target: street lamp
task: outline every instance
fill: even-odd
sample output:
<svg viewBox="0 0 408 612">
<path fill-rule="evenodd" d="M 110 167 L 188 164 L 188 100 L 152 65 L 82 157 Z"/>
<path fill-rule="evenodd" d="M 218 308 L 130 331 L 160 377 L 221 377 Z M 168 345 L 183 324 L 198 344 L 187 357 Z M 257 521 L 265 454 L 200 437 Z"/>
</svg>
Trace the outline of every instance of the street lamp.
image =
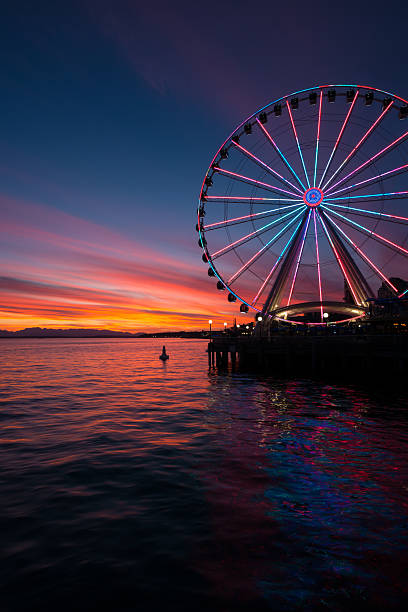
<svg viewBox="0 0 408 612">
<path fill-rule="evenodd" d="M 224 322 L 224 333 L 226 333 L 227 323 L 228 322 Z"/>
<path fill-rule="evenodd" d="M 257 318 L 258 324 L 259 322 L 260 334 L 260 338 L 262 338 L 262 328 L 261 324 L 262 320 L 262 316 L 260 315 L 258 315 Z"/>
<path fill-rule="evenodd" d="M 212 321 L 211 319 L 208 321 L 209 325 L 209 337 L 211 343 L 212 337 Z"/>
</svg>

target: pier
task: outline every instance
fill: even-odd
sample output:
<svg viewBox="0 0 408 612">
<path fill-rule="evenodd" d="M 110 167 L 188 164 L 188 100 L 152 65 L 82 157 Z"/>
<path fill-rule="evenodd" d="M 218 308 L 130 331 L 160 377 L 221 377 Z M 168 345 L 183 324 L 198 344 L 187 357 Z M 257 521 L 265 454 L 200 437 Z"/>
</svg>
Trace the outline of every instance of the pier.
<svg viewBox="0 0 408 612">
<path fill-rule="evenodd" d="M 279 335 L 263 338 L 254 336 L 238 337 L 217 337 L 208 343 L 208 362 L 209 368 L 215 367 L 222 370 L 229 367 L 281 376 L 322 377 L 339 377 L 345 380 L 368 379 L 379 382 L 383 380 L 404 380 L 404 375 L 408 370 L 408 333 L 383 335 L 379 334 L 302 336 Z"/>
</svg>

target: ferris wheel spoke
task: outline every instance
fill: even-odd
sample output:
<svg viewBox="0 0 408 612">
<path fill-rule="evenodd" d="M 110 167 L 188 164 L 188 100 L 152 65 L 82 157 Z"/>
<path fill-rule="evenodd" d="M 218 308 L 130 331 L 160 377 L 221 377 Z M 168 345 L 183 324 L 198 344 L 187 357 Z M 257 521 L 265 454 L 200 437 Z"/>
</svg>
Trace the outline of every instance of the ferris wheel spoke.
<svg viewBox="0 0 408 612">
<path fill-rule="evenodd" d="M 240 196 L 223 196 L 219 195 L 213 196 L 206 195 L 203 199 L 204 201 L 228 203 L 238 203 L 263 204 L 267 203 L 270 205 L 271 202 L 279 202 L 275 205 L 280 207 L 280 203 L 285 202 L 290 202 L 299 203 L 303 202 L 303 199 L 294 200 L 293 198 L 268 198 L 264 197 Z"/>
<path fill-rule="evenodd" d="M 395 199 L 406 198 L 408 194 L 408 191 L 401 191 L 397 192 L 391 192 L 372 194 L 367 194 L 354 196 L 326 197 L 324 198 L 324 202 L 330 202 L 356 200 L 360 200 L 364 199 L 370 201 L 370 200 L 374 201 L 380 199 Z"/>
<path fill-rule="evenodd" d="M 371 236 L 379 241 L 384 243 L 390 248 L 397 251 L 401 252 L 405 255 L 408 255 L 408 250 L 384 237 L 370 229 L 348 218 L 334 210 L 330 210 L 331 214 L 333 214 L 342 219 L 347 223 L 357 228 L 361 232 L 363 232 Z M 325 209 L 326 209 L 326 206 L 321 206 Z"/>
<path fill-rule="evenodd" d="M 310 208 L 308 217 L 307 222 L 303 236 L 299 254 L 296 264 L 289 295 L 287 303 L 287 306 L 289 306 L 291 301 L 292 295 L 293 293 L 298 271 L 302 256 L 305 242 L 307 234 L 310 221 L 311 214 L 311 210 Z"/>
<path fill-rule="evenodd" d="M 350 244 L 355 251 L 359 254 L 361 258 L 365 260 L 372 269 L 390 286 L 392 290 L 398 293 L 398 291 L 394 285 L 391 282 L 378 268 L 371 260 L 354 242 L 338 224 L 325 212 L 324 214 L 345 238 Z"/>
<path fill-rule="evenodd" d="M 296 142 L 298 149 L 299 154 L 303 169 L 308 187 L 310 188 L 310 184 L 305 165 L 302 152 L 300 145 L 298 136 L 297 132 L 293 118 L 291 109 L 288 101 L 286 99 L 286 104 L 288 111 L 293 131 Z"/>
<path fill-rule="evenodd" d="M 345 269 L 344 263 L 342 261 L 335 247 L 332 239 L 328 231 L 321 214 L 317 213 L 318 217 L 330 245 L 333 251 L 336 260 L 340 268 L 344 278 L 352 294 L 356 304 L 359 305 L 359 301 L 357 297 L 351 281 Z"/>
<path fill-rule="evenodd" d="M 354 107 L 360 91 L 357 90 L 353 100 L 341 128 L 335 144 L 331 153 L 328 161 L 325 168 L 322 176 L 319 182 L 318 188 L 320 188 L 327 173 L 332 161 L 341 139 L 351 114 Z"/>
<path fill-rule="evenodd" d="M 359 182 L 347 187 L 343 187 L 343 188 L 333 192 L 330 188 L 327 192 L 330 196 L 336 195 L 345 191 L 349 192 L 354 190 L 359 189 L 364 185 L 374 182 L 379 179 L 386 179 L 394 175 L 394 176 L 406 171 L 408 171 L 408 164 L 404 164 L 406 165 L 401 166 L 367 179 Z"/>
<path fill-rule="evenodd" d="M 315 188 L 316 184 L 317 164 L 318 160 L 319 144 L 320 137 L 321 117 L 322 111 L 323 89 L 320 93 L 319 110 L 318 116 L 317 135 L 316 142 L 315 157 L 314 172 L 313 185 Z"/>
<path fill-rule="evenodd" d="M 270 240 L 235 273 L 228 281 L 228 285 L 232 284 L 236 279 L 256 262 L 261 256 L 273 243 L 277 241 L 279 237 L 283 235 L 296 221 L 303 213 L 303 210 L 292 219 Z"/>
<path fill-rule="evenodd" d="M 260 121 L 257 117 L 256 121 L 261 130 L 280 156 L 281 158 L 292 174 L 296 179 L 304 192 L 306 188 L 294 169 L 282 152 L 268 131 Z"/>
<path fill-rule="evenodd" d="M 404 217 L 381 212 L 347 206 L 338 204 L 330 203 L 325 202 L 326 209 L 336 208 L 340 208 L 349 213 L 359 215 L 370 218 L 373 215 L 381 218 L 387 221 L 404 224 L 402 223 L 408 222 L 408 218 Z"/>
<path fill-rule="evenodd" d="M 204 225 L 202 229 L 205 231 L 209 231 L 222 228 L 241 223 L 247 222 L 256 218 L 260 219 L 279 214 L 284 210 L 291 209 L 295 207 L 299 209 L 299 204 L 294 204 L 292 205 L 284 206 L 277 209 L 269 210 L 264 211 L 230 219 L 223 220 L 212 224 Z"/>
<path fill-rule="evenodd" d="M 389 103 L 376 120 L 365 133 L 357 144 L 351 151 L 337 169 L 328 180 L 323 187 L 323 192 L 327 187 L 348 162 L 354 155 L 360 147 L 366 140 L 373 131 L 393 106 L 393 102 Z"/>
<path fill-rule="evenodd" d="M 288 191 L 273 185 L 259 181 L 243 175 L 235 173 L 231 171 L 218 167 L 214 167 L 214 171 L 215 171 L 223 175 L 228 176 L 233 179 L 252 185 L 274 192 L 283 193 L 293 196 L 296 200 L 300 195 L 290 191 Z"/>
<path fill-rule="evenodd" d="M 408 131 L 407 131 L 388 145 L 382 149 L 373 156 L 359 166 L 344 177 L 340 179 L 325 192 L 328 194 L 339 185 L 347 181 L 353 176 L 357 174 L 363 170 L 363 169 L 367 168 L 372 164 L 378 159 L 390 151 L 408 137 Z"/>
<path fill-rule="evenodd" d="M 291 244 L 295 237 L 301 225 L 305 221 L 302 218 L 297 225 L 294 231 L 285 245 L 272 268 L 252 302 L 252 306 L 254 306 L 262 293 L 277 267 L 280 263 L 287 250 Z"/>
<path fill-rule="evenodd" d="M 278 219 L 273 221 L 258 229 L 250 233 L 227 245 L 221 249 L 217 251 L 211 255 L 211 259 L 215 259 L 222 255 L 223 255 L 230 251 L 234 248 L 243 244 L 262 234 L 274 225 L 281 223 L 285 220 L 284 219 L 296 214 L 301 209 L 303 210 L 304 206 L 300 206 L 299 208 L 291 211 L 282 216 Z"/>
<path fill-rule="evenodd" d="M 317 231 L 316 222 L 316 211 L 314 208 L 313 212 L 314 228 L 315 237 L 316 257 L 317 265 L 318 279 L 319 295 L 320 303 L 321 321 L 323 324 L 324 318 L 323 316 L 322 291 L 321 277 L 320 264 L 319 251 Z"/>
<path fill-rule="evenodd" d="M 238 143 L 232 140 L 232 144 L 247 157 L 255 163 L 264 169 L 268 171 L 271 175 L 275 176 L 282 182 L 288 185 L 293 189 L 297 191 L 302 194 L 301 190 L 296 186 L 285 178 L 279 173 L 248 150 Z"/>
</svg>

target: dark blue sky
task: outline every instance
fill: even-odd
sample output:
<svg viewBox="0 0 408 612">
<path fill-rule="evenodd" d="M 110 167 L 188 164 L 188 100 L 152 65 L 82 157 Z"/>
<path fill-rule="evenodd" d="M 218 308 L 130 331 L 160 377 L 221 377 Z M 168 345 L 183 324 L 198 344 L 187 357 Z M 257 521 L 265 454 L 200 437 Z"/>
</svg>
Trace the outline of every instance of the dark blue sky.
<svg viewBox="0 0 408 612">
<path fill-rule="evenodd" d="M 207 317 L 211 299 L 220 316 L 227 312 L 202 266 L 194 230 L 196 205 L 202 177 L 216 149 L 237 123 L 274 98 L 296 90 L 327 82 L 368 84 L 408 97 L 406 70 L 406 28 L 408 9 L 399 2 L 298 2 L 286 3 L 220 2 L 216 3 L 96 1 L 75 2 L 18 2 L 3 8 L 0 26 L 1 64 L 0 168 L 2 204 L 15 227 L 18 219 L 36 218 L 36 224 L 56 235 L 63 213 L 116 233 L 133 242 L 135 250 L 145 254 L 141 267 L 149 278 L 150 251 L 160 253 L 156 267 L 172 260 L 171 275 L 179 260 L 186 278 L 176 281 L 190 289 L 201 282 L 209 301 L 200 313 L 191 303 L 184 311 L 178 303 L 177 310 L 185 323 Z M 3 254 L 5 265 L 2 275 L 26 282 L 53 284 L 51 271 L 40 273 L 46 257 L 32 244 L 33 269 L 27 268 L 27 253 L 22 255 L 29 231 L 30 220 L 23 231 L 18 230 Z M 29 312 L 18 310 L 30 294 L 10 300 L 12 317 L 1 326 L 22 326 Z M 62 264 L 54 274 L 66 284 L 86 286 L 86 274 L 75 276 L 70 261 L 70 277 L 61 276 Z M 149 299 L 148 281 L 141 300 L 146 308 L 158 308 L 159 298 Z M 51 324 L 64 317 L 43 315 L 40 308 L 35 316 Z M 172 289 L 167 288 L 164 303 L 173 301 Z M 125 291 L 112 280 L 109 290 Z M 30 217 L 27 206 L 37 207 Z M 89 225 L 90 241 L 96 240 Z M 79 319 L 72 314 L 71 324 Z"/>
</svg>

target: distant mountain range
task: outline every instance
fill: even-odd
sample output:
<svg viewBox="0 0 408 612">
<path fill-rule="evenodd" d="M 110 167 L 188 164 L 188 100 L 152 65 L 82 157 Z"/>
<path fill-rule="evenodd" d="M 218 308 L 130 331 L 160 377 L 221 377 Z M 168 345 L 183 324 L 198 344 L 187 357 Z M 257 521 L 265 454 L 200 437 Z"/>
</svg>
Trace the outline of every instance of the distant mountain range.
<svg viewBox="0 0 408 612">
<path fill-rule="evenodd" d="M 0 338 L 91 338 L 135 338 L 158 337 L 176 337 L 199 338 L 205 337 L 205 332 L 187 332 L 189 331 L 173 332 L 145 333 L 133 333 L 108 330 L 88 329 L 53 329 L 34 327 L 16 331 L 0 330 Z"/>
</svg>

